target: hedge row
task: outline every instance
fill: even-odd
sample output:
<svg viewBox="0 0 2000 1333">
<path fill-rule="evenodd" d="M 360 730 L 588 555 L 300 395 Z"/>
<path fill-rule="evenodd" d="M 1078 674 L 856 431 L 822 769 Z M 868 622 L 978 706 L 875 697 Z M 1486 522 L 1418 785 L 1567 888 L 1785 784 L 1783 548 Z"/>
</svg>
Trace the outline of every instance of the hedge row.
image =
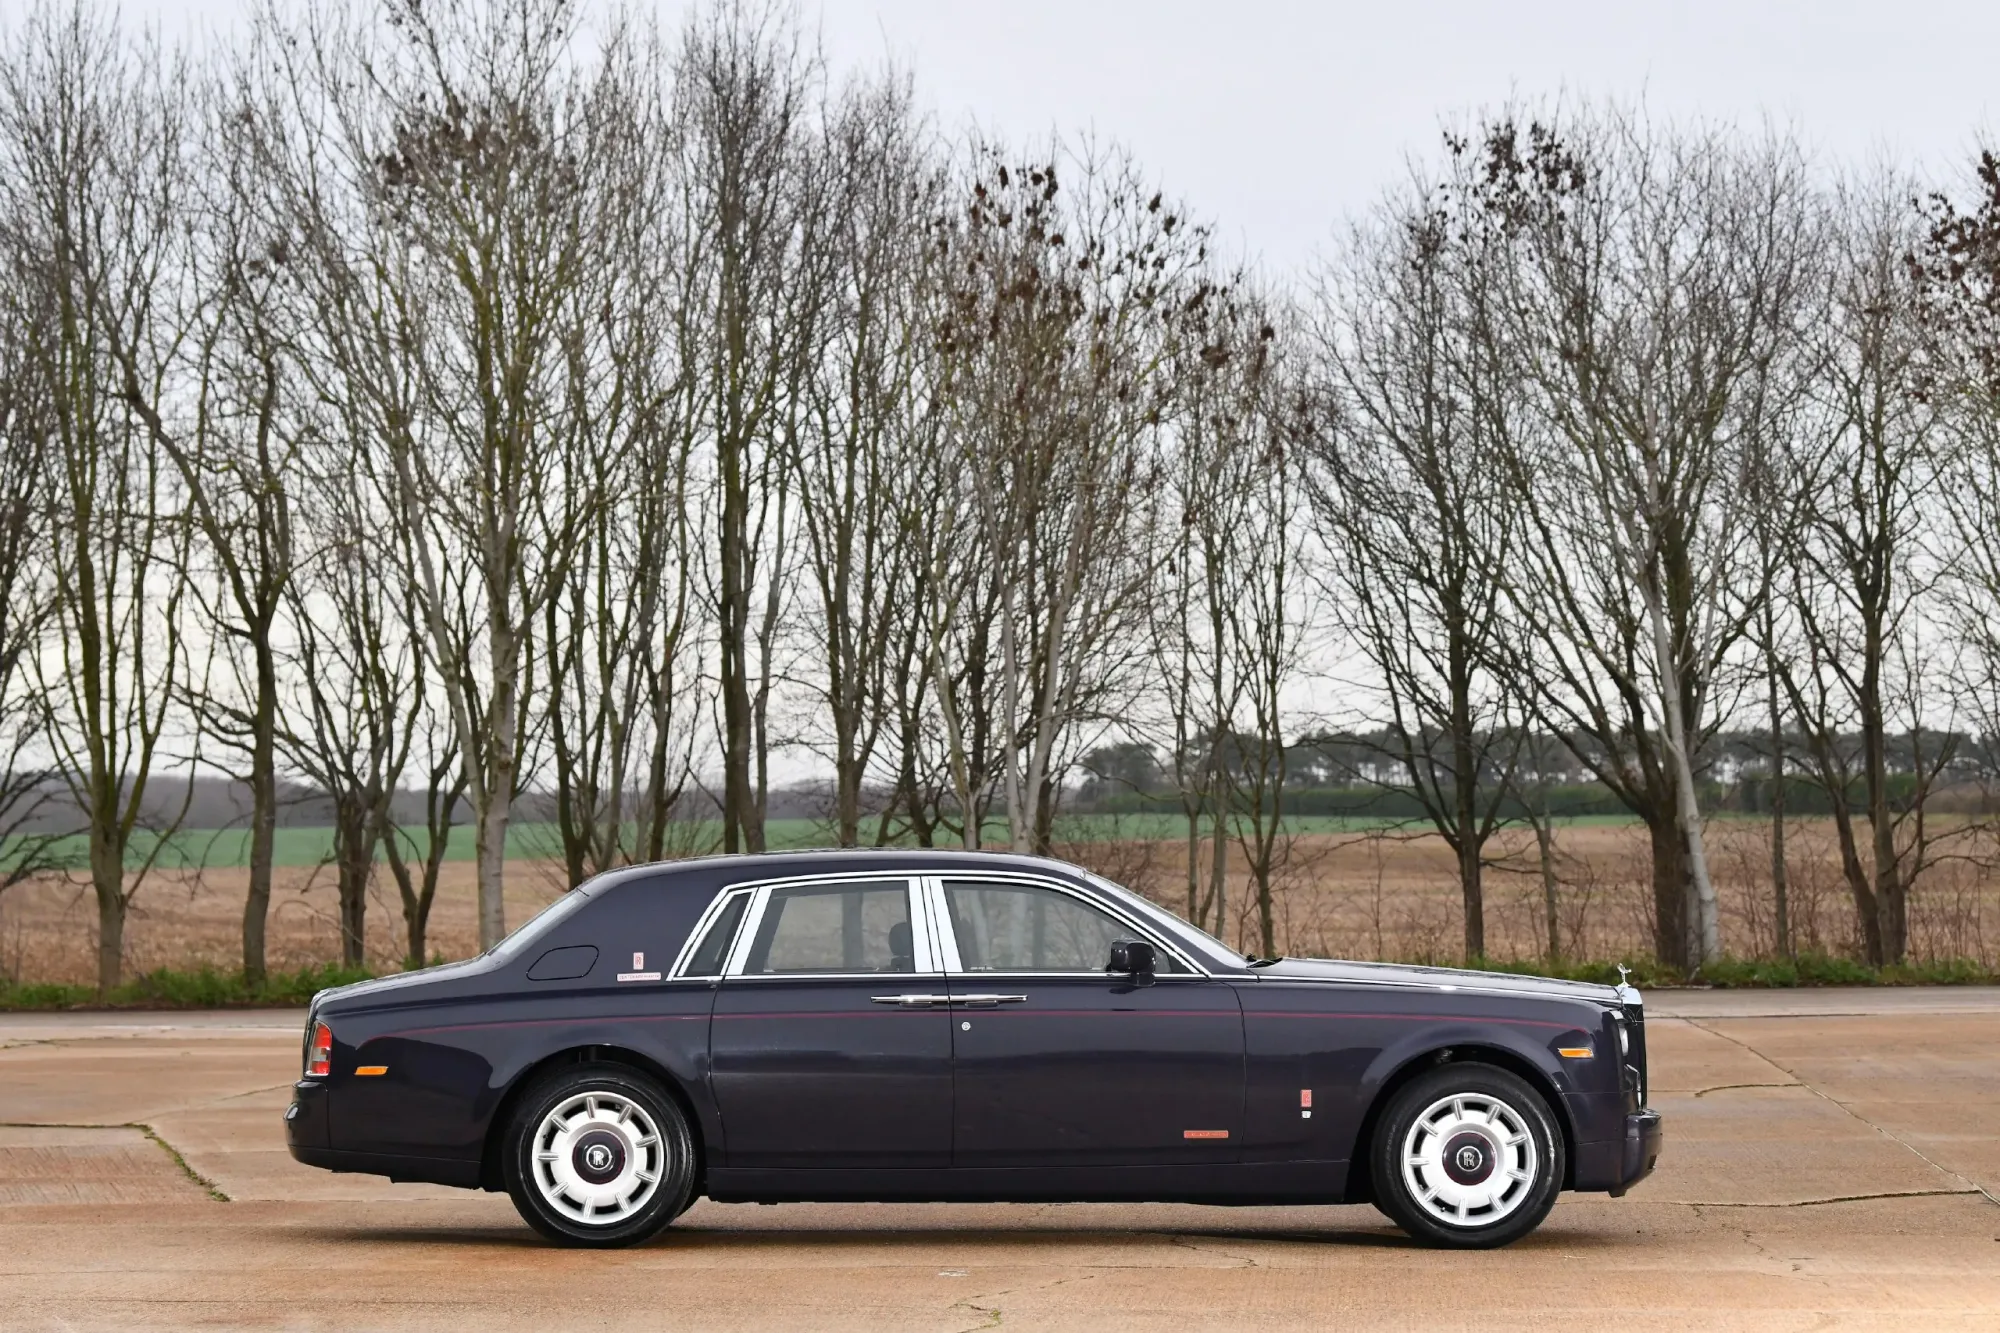
<svg viewBox="0 0 2000 1333">
<path fill-rule="evenodd" d="M 132 978 L 103 996 L 91 985 L 58 983 L 0 984 L 0 1011 L 44 1011 L 83 1008 L 130 1009 L 178 1009 L 304 1006 L 318 990 L 371 978 L 372 972 L 329 964 L 292 972 L 272 972 L 258 985 L 248 984 L 241 973 L 225 973 L 206 966 L 192 971 L 163 968 Z"/>
</svg>

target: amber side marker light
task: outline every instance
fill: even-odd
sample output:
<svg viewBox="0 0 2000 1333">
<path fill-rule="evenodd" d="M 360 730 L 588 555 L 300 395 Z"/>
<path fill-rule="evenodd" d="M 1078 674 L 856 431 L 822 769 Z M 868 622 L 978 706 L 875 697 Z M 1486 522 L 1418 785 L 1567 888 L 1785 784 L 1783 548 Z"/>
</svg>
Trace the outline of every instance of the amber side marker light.
<svg viewBox="0 0 2000 1333">
<path fill-rule="evenodd" d="M 1184 1139 L 1190 1140 L 1223 1139 L 1229 1138 L 1229 1130 L 1210 1130 L 1190 1129 L 1184 1131 Z"/>
<path fill-rule="evenodd" d="M 331 1052 L 333 1043 L 330 1028 L 324 1023 L 317 1023 L 314 1029 L 308 1053 L 305 1073 L 306 1077 L 326 1077 L 330 1074 Z"/>
<path fill-rule="evenodd" d="M 368 1065 L 366 1066 L 358 1066 L 354 1072 L 359 1076 L 379 1076 L 387 1073 L 387 1065 Z"/>
<path fill-rule="evenodd" d="M 1559 1048 L 1557 1053 L 1564 1058 L 1577 1059 L 1588 1059 L 1593 1058 L 1594 1053 L 1591 1047 L 1567 1047 Z"/>
</svg>

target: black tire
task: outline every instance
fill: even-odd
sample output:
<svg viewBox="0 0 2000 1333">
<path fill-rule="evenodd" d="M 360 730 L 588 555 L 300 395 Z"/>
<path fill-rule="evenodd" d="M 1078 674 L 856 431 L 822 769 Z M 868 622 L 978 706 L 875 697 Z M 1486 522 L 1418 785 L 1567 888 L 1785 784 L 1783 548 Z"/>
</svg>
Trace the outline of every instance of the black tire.
<svg viewBox="0 0 2000 1333">
<path fill-rule="evenodd" d="M 621 1064 L 585 1064 L 556 1069 L 538 1079 L 517 1102 L 502 1144 L 503 1181 L 521 1217 L 544 1236 L 565 1245 L 619 1248 L 656 1236 L 691 1204 L 700 1163 L 691 1131 L 676 1101 L 650 1076 Z M 599 1201 L 629 1188 L 630 1196 L 610 1202 Z"/>
<path fill-rule="evenodd" d="M 1397 1091 L 1381 1118 L 1369 1152 L 1376 1206 L 1415 1240 L 1441 1247 L 1475 1249 L 1505 1246 L 1534 1230 L 1550 1212 L 1566 1174 L 1563 1139 L 1544 1096 L 1516 1074 L 1490 1065 L 1470 1062 L 1443 1065 L 1424 1073 Z M 1406 1155 L 1420 1159 L 1406 1173 Z M 1485 1206 L 1467 1202 L 1490 1197 Z"/>
</svg>

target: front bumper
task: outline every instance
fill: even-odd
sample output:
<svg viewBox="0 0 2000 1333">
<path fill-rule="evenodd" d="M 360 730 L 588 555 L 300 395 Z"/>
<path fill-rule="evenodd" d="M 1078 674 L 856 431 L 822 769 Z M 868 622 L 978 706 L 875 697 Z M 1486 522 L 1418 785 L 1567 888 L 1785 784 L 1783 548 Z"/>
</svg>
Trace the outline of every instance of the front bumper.
<svg viewBox="0 0 2000 1333">
<path fill-rule="evenodd" d="M 1608 1191 L 1611 1196 L 1618 1197 L 1653 1171 L 1663 1144 L 1662 1120 L 1658 1112 L 1647 1108 L 1625 1115 L 1622 1151 L 1617 1180 Z"/>
</svg>

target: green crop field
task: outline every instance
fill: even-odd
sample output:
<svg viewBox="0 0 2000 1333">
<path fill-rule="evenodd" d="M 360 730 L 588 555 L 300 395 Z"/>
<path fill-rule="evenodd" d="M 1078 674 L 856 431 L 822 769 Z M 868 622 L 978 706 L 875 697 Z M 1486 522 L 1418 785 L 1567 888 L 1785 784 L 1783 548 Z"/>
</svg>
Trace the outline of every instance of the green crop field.
<svg viewBox="0 0 2000 1333">
<path fill-rule="evenodd" d="M 153 835 L 137 834 L 128 857 L 128 868 L 137 869 L 159 848 L 153 864 L 166 869 L 229 868 L 248 865 L 248 830 L 234 828 L 217 830 L 180 830 L 159 847 Z M 1082 814 L 1058 818 L 1054 837 L 1058 843 L 1133 840 L 1177 841 L 1187 836 L 1184 820 L 1170 813 Z M 329 863 L 333 853 L 331 828 L 299 827 L 276 830 L 276 864 L 285 867 L 309 867 Z M 794 818 L 769 820 L 766 837 L 772 851 L 829 846 L 836 842 L 831 821 Z M 1287 833 L 1328 835 L 1355 834 L 1391 828 L 1423 831 L 1420 825 L 1346 816 L 1299 816 L 1286 820 Z M 516 823 L 509 829 L 510 858 L 559 858 L 561 845 L 558 827 L 547 823 Z M 720 822 L 704 821 L 686 829 L 675 840 L 678 845 L 704 851 L 720 850 Z M 453 861 L 474 860 L 474 832 L 470 824 L 455 827 L 446 859 Z M 74 836 L 58 843 L 54 852 L 62 863 L 81 868 L 87 854 L 83 838 Z M 1624 816 L 1580 816 L 1557 821 L 1568 826 L 1629 823 Z M 1002 820 L 988 824 L 986 842 L 989 847 L 1004 847 L 1008 832 Z M 861 841 L 872 845 L 875 829 L 865 820 Z"/>
</svg>

